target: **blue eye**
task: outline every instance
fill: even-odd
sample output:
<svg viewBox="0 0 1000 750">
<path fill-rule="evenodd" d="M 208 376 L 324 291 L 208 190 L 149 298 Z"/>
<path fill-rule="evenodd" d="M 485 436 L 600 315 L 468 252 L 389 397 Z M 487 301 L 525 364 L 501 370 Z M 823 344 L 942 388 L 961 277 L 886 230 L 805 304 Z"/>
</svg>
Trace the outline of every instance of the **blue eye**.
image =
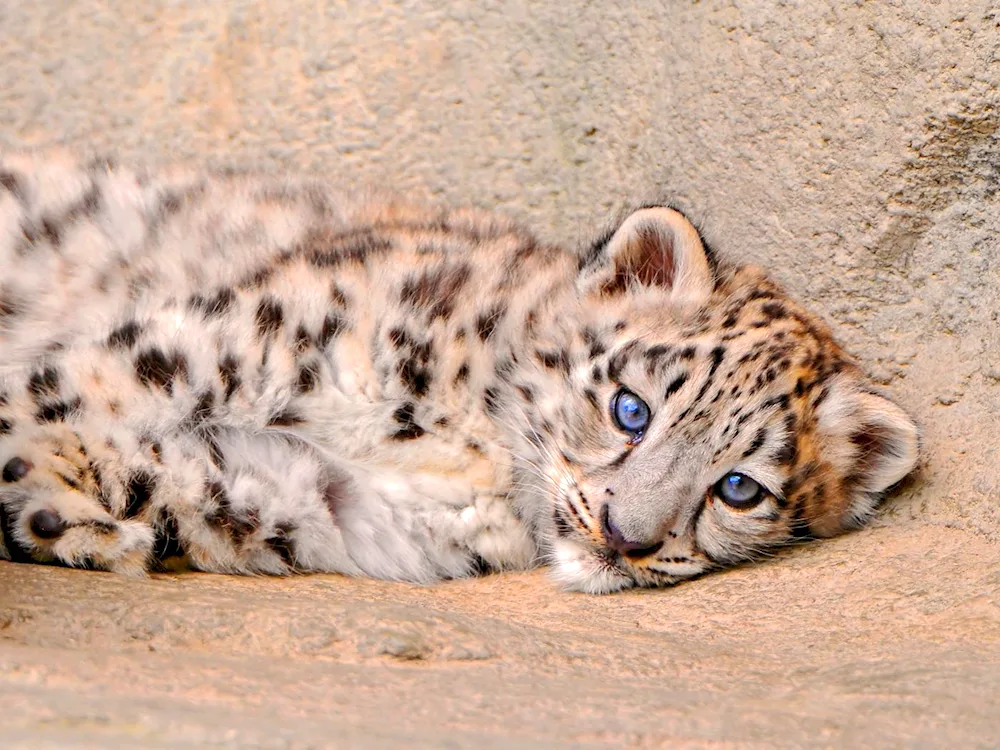
<svg viewBox="0 0 1000 750">
<path fill-rule="evenodd" d="M 651 417 L 648 405 L 635 394 L 626 389 L 620 389 L 611 400 L 611 411 L 616 425 L 620 429 L 633 435 L 637 435 L 643 432 L 648 425 Z"/>
<path fill-rule="evenodd" d="M 743 474 L 734 472 L 726 475 L 715 485 L 714 492 L 725 504 L 737 509 L 747 509 L 760 503 L 764 494 L 763 488 L 753 479 Z"/>
</svg>

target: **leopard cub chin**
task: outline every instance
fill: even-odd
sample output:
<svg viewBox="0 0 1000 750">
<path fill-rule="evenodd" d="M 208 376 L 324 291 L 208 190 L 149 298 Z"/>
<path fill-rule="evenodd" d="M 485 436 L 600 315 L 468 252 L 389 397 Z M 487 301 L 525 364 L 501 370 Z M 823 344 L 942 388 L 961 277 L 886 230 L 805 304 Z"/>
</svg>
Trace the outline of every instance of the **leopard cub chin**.
<svg viewBox="0 0 1000 750">
<path fill-rule="evenodd" d="M 711 251 L 686 217 L 666 205 L 641 207 L 583 250 L 546 245 L 507 220 L 475 211 L 418 206 L 385 194 L 345 195 L 322 183 L 178 169 L 157 172 L 55 157 L 0 154 L 0 511 L 0 558 L 116 571 L 128 575 L 181 567 L 235 574 L 323 571 L 422 582 L 547 563 L 560 586 L 593 593 L 674 583 L 805 537 L 824 537 L 864 524 L 888 489 L 912 471 L 918 459 L 918 429 L 904 411 L 877 390 L 822 322 L 755 267 L 724 262 Z"/>
</svg>

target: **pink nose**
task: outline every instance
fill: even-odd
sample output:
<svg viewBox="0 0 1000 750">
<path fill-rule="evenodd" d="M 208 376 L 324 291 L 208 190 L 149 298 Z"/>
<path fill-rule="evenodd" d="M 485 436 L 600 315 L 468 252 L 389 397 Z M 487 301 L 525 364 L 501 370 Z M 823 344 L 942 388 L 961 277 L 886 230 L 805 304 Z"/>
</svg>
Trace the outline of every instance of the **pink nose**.
<svg viewBox="0 0 1000 750">
<path fill-rule="evenodd" d="M 632 559 L 638 559 L 655 554 L 663 545 L 663 541 L 654 542 L 644 541 L 636 541 L 627 539 L 611 519 L 609 505 L 605 504 L 601 512 L 601 521 L 602 533 L 608 546 L 615 551 Z"/>
</svg>

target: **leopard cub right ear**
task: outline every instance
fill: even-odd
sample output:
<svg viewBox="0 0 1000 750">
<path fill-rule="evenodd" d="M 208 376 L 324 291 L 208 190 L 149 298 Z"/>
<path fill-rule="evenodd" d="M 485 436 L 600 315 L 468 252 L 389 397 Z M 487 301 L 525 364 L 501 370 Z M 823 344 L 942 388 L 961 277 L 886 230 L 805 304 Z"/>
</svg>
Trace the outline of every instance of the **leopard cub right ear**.
<svg viewBox="0 0 1000 750">
<path fill-rule="evenodd" d="M 707 254 L 698 231 L 686 217 L 675 209 L 664 207 L 651 207 L 638 210 L 631 214 L 614 233 L 603 248 L 581 270 L 579 286 L 582 293 L 612 296 L 638 291 L 645 287 L 657 287 L 669 291 L 671 300 L 679 305 L 700 305 L 708 299 L 714 287 L 714 278 Z"/>
</svg>

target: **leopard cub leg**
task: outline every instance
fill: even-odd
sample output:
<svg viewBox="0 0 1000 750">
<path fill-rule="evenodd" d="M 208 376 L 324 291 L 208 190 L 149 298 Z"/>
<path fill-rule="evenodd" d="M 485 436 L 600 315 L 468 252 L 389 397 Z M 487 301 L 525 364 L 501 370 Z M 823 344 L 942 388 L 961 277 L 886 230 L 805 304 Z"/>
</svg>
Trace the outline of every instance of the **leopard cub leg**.
<svg viewBox="0 0 1000 750">
<path fill-rule="evenodd" d="M 137 519 L 118 519 L 111 512 L 112 499 L 103 486 L 101 466 L 115 458 L 101 454 L 110 450 L 100 441 L 90 441 L 67 423 L 56 422 L 9 433 L 0 442 L 0 525 L 8 558 L 18 560 L 59 563 L 76 567 L 89 567 L 131 575 L 142 575 L 150 564 L 154 542 L 154 531 L 149 524 Z"/>
</svg>

